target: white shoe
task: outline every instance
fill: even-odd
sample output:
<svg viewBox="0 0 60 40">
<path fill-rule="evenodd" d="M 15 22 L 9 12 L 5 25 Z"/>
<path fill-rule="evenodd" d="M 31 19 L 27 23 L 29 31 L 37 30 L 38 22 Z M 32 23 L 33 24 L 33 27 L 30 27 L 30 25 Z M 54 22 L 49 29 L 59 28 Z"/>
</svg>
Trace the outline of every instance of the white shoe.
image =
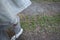
<svg viewBox="0 0 60 40">
<path fill-rule="evenodd" d="M 10 39 L 12 40 L 16 40 L 16 38 L 17 38 L 22 34 L 23 30 L 22 27 L 20 31 L 21 32 L 19 32 Z"/>
</svg>

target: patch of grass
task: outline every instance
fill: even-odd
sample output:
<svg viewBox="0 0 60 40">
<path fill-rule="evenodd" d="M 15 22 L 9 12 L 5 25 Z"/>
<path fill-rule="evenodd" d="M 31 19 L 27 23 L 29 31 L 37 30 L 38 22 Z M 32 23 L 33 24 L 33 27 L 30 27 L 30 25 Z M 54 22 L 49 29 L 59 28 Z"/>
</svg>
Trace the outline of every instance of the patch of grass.
<svg viewBox="0 0 60 40">
<path fill-rule="evenodd" d="M 44 30 L 44 29 L 49 32 L 60 32 L 60 15 L 50 16 L 42 16 L 38 15 L 32 16 L 24 15 L 20 17 L 21 19 L 21 25 L 24 30 L 29 30 L 29 31 L 37 29 L 35 28 L 39 26 L 41 28 L 40 31 Z"/>
</svg>

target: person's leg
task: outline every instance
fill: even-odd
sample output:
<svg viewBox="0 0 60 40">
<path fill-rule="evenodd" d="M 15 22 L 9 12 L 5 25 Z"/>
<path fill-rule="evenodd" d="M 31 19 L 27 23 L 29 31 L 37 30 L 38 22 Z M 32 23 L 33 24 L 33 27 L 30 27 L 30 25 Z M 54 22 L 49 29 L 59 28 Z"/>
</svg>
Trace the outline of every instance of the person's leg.
<svg viewBox="0 0 60 40">
<path fill-rule="evenodd" d="M 9 38 L 7 33 L 3 30 L 0 30 L 0 40 L 10 40 L 10 38 Z"/>
<path fill-rule="evenodd" d="M 16 34 L 21 30 L 20 21 L 20 19 L 18 15 L 16 18 L 17 23 L 16 21 L 16 24 L 14 26 L 14 30 Z"/>
<path fill-rule="evenodd" d="M 18 15 L 16 18 L 16 20 L 13 26 L 15 34 L 11 39 L 11 40 L 15 40 L 17 38 L 22 34 L 23 30 L 20 25 L 20 19 Z"/>
</svg>

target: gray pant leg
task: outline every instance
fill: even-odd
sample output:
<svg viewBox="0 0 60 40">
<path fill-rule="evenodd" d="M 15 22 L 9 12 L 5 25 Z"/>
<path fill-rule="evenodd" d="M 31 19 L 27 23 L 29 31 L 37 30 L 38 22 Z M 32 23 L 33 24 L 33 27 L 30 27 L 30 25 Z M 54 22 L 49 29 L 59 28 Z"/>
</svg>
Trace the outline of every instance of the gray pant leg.
<svg viewBox="0 0 60 40">
<path fill-rule="evenodd" d="M 1 30 L 0 33 L 0 40 L 10 40 L 10 39 L 7 34 L 6 32 Z"/>
<path fill-rule="evenodd" d="M 21 18 L 17 17 L 17 24 L 15 28 L 14 29 L 15 33 L 17 34 L 21 29 L 20 23 L 20 19 Z"/>
</svg>

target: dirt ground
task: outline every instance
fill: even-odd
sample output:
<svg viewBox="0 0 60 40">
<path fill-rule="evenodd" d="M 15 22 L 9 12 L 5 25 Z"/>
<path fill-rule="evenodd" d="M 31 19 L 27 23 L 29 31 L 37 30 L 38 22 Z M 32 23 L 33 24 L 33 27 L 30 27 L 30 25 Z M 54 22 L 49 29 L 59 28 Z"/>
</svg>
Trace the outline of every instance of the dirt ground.
<svg viewBox="0 0 60 40">
<path fill-rule="evenodd" d="M 60 13 L 60 3 L 39 3 L 33 2 L 32 5 L 25 10 L 21 13 L 22 15 L 22 13 L 26 15 L 38 15 L 36 14 L 45 15 L 49 15 L 49 16 L 57 14 L 55 13 Z M 44 28 L 43 32 L 41 32 L 39 31 L 40 27 L 38 25 L 34 31 L 32 31 L 24 30 L 23 34 L 16 40 L 60 40 L 60 32 L 47 32 Z M 60 25 L 59 28 L 56 29 L 60 29 Z"/>
<path fill-rule="evenodd" d="M 56 13 L 60 13 L 60 2 L 55 2 L 57 3 L 53 2 L 49 3 L 50 2 L 43 2 L 39 3 L 35 2 L 32 2 L 32 3 L 28 8 L 24 10 L 21 14 L 32 15 L 40 14 L 41 15 L 48 15 L 46 14 L 50 15 L 54 15 Z"/>
<path fill-rule="evenodd" d="M 60 33 L 52 32 L 50 33 L 44 32 L 40 33 L 42 32 L 33 32 L 35 31 L 31 32 L 26 32 L 26 31 L 20 36 L 21 37 L 16 40 L 60 40 Z"/>
</svg>

